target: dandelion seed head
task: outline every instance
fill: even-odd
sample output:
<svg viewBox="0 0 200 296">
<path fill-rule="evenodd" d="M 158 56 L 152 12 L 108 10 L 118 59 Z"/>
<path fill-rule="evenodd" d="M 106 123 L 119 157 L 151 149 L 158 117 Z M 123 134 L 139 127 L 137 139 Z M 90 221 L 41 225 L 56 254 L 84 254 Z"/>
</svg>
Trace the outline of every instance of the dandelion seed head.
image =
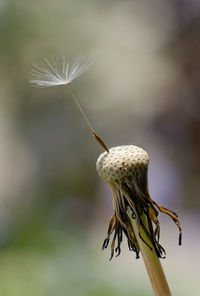
<svg viewBox="0 0 200 296">
<path fill-rule="evenodd" d="M 90 62 L 81 63 L 81 60 L 80 55 L 76 57 L 71 65 L 67 62 L 66 61 L 64 56 L 62 59 L 54 58 L 48 59 L 46 58 L 41 61 L 37 64 L 34 64 L 31 73 L 31 78 L 29 82 L 34 85 L 40 87 L 47 87 L 61 85 L 66 85 L 70 83 L 84 73 L 92 63 L 88 63 Z"/>
<path fill-rule="evenodd" d="M 140 174 L 141 171 L 146 170 L 149 162 L 149 157 L 146 151 L 139 147 L 132 145 L 127 145 L 123 146 L 114 147 L 109 149 L 109 153 L 105 152 L 100 155 L 98 159 L 96 164 L 97 170 L 100 176 L 107 182 L 113 182 L 118 181 L 126 177 L 132 176 L 136 174 Z"/>
</svg>

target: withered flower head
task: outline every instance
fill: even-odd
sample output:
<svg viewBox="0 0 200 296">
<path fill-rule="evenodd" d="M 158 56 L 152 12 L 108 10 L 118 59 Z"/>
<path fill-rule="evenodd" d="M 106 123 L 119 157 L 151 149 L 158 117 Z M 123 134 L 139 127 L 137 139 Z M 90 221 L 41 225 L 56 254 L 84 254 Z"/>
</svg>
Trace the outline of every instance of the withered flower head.
<svg viewBox="0 0 200 296">
<path fill-rule="evenodd" d="M 107 248 L 112 233 L 114 233 L 111 245 L 111 260 L 115 252 L 116 256 L 120 255 L 121 249 L 120 247 L 124 233 L 128 243 L 128 248 L 136 253 L 136 258 L 139 258 L 140 248 L 133 228 L 128 210 L 131 210 L 132 216 L 131 218 L 135 220 L 138 226 L 140 239 L 161 258 L 165 258 L 165 249 L 159 244 L 160 232 L 160 227 L 158 217 L 159 211 L 169 215 L 175 223 L 179 229 L 179 246 L 181 243 L 182 233 L 180 224 L 176 213 L 161 206 L 151 199 L 148 190 L 148 169 L 149 157 L 146 151 L 136 146 L 130 145 L 125 146 L 120 146 L 109 149 L 109 153 L 107 152 L 102 153 L 99 157 L 96 164 L 99 175 L 107 182 L 111 189 L 113 197 L 113 210 L 114 212 L 109 224 L 107 236 L 103 244 L 102 249 Z M 142 229 L 146 238 L 144 238 L 140 229 Z M 117 246 L 115 244 L 117 240 Z"/>
</svg>

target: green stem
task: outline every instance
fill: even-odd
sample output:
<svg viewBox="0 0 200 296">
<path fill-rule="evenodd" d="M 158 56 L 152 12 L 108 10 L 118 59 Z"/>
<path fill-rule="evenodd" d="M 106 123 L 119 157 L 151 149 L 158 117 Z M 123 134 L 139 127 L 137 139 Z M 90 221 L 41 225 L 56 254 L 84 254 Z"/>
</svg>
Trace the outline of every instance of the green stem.
<svg viewBox="0 0 200 296">
<path fill-rule="evenodd" d="M 154 251 L 150 250 L 150 248 L 144 243 L 140 237 L 139 232 L 139 228 L 136 219 L 132 219 L 132 212 L 130 208 L 128 208 L 128 212 L 135 235 L 145 264 L 146 268 L 155 296 L 171 296 L 171 294 L 165 275 L 161 264 L 159 259 Z M 153 249 L 152 245 L 141 226 L 140 227 L 140 233 L 141 235 L 144 239 L 152 248 Z M 141 218 L 142 219 L 145 226 L 147 226 L 147 222 L 144 213 Z"/>
</svg>

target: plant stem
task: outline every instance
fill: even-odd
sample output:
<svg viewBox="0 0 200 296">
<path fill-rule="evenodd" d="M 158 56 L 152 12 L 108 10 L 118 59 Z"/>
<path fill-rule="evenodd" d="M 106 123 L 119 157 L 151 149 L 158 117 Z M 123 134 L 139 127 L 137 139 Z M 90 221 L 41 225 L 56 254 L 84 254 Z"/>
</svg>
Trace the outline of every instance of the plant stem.
<svg viewBox="0 0 200 296">
<path fill-rule="evenodd" d="M 155 252 L 150 249 L 142 240 L 140 236 L 141 235 L 148 244 L 149 245 L 154 249 L 152 245 L 141 226 L 138 227 L 138 225 L 137 220 L 132 218 L 132 212 L 130 208 L 128 208 L 128 212 L 135 235 L 145 264 L 146 268 L 152 287 L 155 296 L 171 296 L 171 293 L 160 261 Z M 144 213 L 141 218 L 144 224 L 147 226 L 147 222 Z M 140 234 L 139 233 L 140 230 Z"/>
</svg>

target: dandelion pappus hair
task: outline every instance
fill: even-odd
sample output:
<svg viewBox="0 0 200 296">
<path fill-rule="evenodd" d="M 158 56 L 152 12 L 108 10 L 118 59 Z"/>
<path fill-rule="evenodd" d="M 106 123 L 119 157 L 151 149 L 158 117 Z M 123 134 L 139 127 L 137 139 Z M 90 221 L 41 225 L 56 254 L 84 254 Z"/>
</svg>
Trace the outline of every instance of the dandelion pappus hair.
<svg viewBox="0 0 200 296">
<path fill-rule="evenodd" d="M 30 81 L 30 83 L 36 86 L 41 87 L 48 87 L 61 85 L 65 85 L 69 84 L 74 80 L 80 76 L 88 69 L 91 64 L 90 62 L 81 63 L 81 59 L 79 55 L 74 59 L 74 60 L 71 66 L 70 65 L 70 64 L 66 62 L 65 57 L 62 58 L 62 60 L 53 57 L 49 58 L 45 58 L 38 63 L 39 64 L 34 64 L 32 70 L 31 74 L 32 78 Z"/>
</svg>

